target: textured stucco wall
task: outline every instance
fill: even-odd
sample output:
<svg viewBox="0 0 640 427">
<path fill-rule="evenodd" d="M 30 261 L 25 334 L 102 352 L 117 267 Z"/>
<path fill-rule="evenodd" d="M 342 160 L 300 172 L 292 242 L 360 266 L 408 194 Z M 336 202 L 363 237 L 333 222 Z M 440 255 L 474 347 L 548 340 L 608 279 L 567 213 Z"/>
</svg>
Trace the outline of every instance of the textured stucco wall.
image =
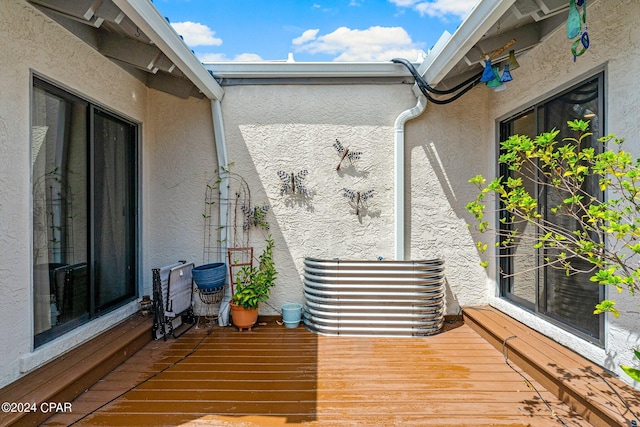
<svg viewBox="0 0 640 427">
<path fill-rule="evenodd" d="M 0 4 L 0 57 L 3 63 L 3 71 L 0 75 L 0 184 L 0 245 L 3 249 L 0 261 L 0 305 L 2 312 L 0 319 L 0 340 L 3 344 L 0 366 L 0 387 L 18 377 L 22 373 L 53 357 L 111 324 L 127 313 L 127 308 L 73 332 L 32 352 L 31 239 L 30 124 L 30 70 L 76 91 L 86 97 L 139 121 L 144 119 L 147 88 L 122 70 L 23 1 L 3 0 Z"/>
<path fill-rule="evenodd" d="M 393 123 L 399 113 L 416 104 L 408 85 L 309 85 L 305 86 L 269 85 L 228 87 L 222 103 L 230 162 L 235 162 L 232 170 L 249 182 L 253 206 L 269 204 L 271 208 L 268 217 L 276 244 L 275 258 L 280 276 L 269 303 L 277 309 L 284 302 L 303 302 L 302 285 L 303 260 L 305 256 L 354 259 L 392 258 L 394 252 L 393 209 Z M 308 197 L 280 195 L 281 182 L 277 172 L 296 173 L 304 168 L 310 172 L 304 181 L 310 193 Z M 341 192 L 344 187 L 363 192 L 372 189 L 376 192 L 359 218 Z M 335 171 L 340 158 L 332 145 L 338 138 L 345 147 L 362 152 L 361 158 L 350 168 L 346 162 L 340 171 Z M 263 232 L 254 228 L 250 238 L 259 254 L 263 246 Z M 263 307 L 264 313 L 273 312 L 272 307 Z"/>
<path fill-rule="evenodd" d="M 591 44 L 587 52 L 574 62 L 570 51 L 571 41 L 567 39 L 564 25 L 548 38 L 544 44 L 518 59 L 521 67 L 513 72 L 514 81 L 510 83 L 507 91 L 490 95 L 491 118 L 503 117 L 524 109 L 533 102 L 554 94 L 558 89 L 577 82 L 601 68 L 605 68 L 605 134 L 611 132 L 626 138 L 627 146 L 636 156 L 640 155 L 640 94 L 637 77 L 640 71 L 640 30 L 637 24 L 640 20 L 640 2 L 636 0 L 625 0 L 616 2 L 600 1 L 590 7 L 587 19 Z M 609 296 L 615 300 L 623 313 L 619 319 L 607 315 L 606 349 L 592 345 L 496 298 L 493 304 L 542 331 L 600 364 L 619 373 L 623 379 L 629 380 L 617 367 L 621 364 L 638 365 L 631 353 L 631 348 L 640 346 L 640 315 L 637 296 L 632 298 L 625 294 L 619 294 L 613 289 L 609 289 Z M 490 157 L 495 151 L 495 135 L 486 139 L 485 151 Z M 486 171 L 486 175 L 493 176 L 496 167 L 492 164 Z"/>
<path fill-rule="evenodd" d="M 304 257 L 357 259 L 394 258 L 394 122 L 400 113 L 415 106 L 416 100 L 409 85 L 295 86 L 227 86 L 223 108 L 230 162 L 236 162 L 232 169 L 250 183 L 253 206 L 268 203 L 272 207 L 268 217 L 276 243 L 276 260 L 281 277 L 269 303 L 276 308 L 285 301 L 303 302 L 301 277 Z M 486 303 L 486 278 L 466 227 L 464 206 L 472 193 L 466 182 L 466 173 L 478 158 L 467 146 L 470 142 L 467 129 L 458 122 L 463 121 L 476 130 L 488 128 L 485 112 L 469 118 L 466 108 L 453 105 L 444 107 L 428 106 L 425 114 L 406 126 L 405 177 L 406 192 L 405 213 L 406 259 L 445 258 L 449 313 L 458 313 L 458 301 L 474 305 Z M 280 195 L 280 181 L 276 171 L 296 172 L 305 168 L 309 170 L 306 183 L 311 194 L 307 197 Z M 341 193 L 344 187 L 358 191 L 376 190 L 364 213 L 358 218 Z M 363 153 L 354 166 L 337 172 L 338 155 L 332 145 L 337 137 L 345 146 Z M 485 95 L 479 91 L 470 102 L 482 112 L 486 106 Z M 252 239 L 259 252 L 263 236 L 261 231 L 252 231 Z M 265 307 L 264 312 L 273 312 L 272 307 Z"/>
<path fill-rule="evenodd" d="M 152 283 L 151 270 L 182 260 L 201 264 L 203 260 L 204 209 L 206 185 L 215 174 L 217 168 L 210 101 L 206 99 L 189 98 L 184 100 L 162 92 L 149 90 L 149 112 L 145 126 L 147 130 L 143 155 L 144 161 L 142 186 L 144 203 L 143 228 L 143 294 L 152 294 Z M 217 206 L 212 212 L 217 213 Z"/>
<path fill-rule="evenodd" d="M 486 169 L 487 162 L 482 145 L 492 121 L 487 112 L 487 92 L 481 88 L 476 88 L 455 102 L 445 105 L 428 104 L 424 114 L 408 124 L 406 133 L 407 137 L 406 157 L 407 165 L 407 189 L 406 210 L 408 238 L 406 242 L 408 258 L 415 259 L 439 257 L 445 259 L 445 273 L 448 286 L 447 309 L 448 314 L 456 314 L 461 306 L 487 304 L 486 274 L 479 264 L 479 257 L 466 224 L 471 219 L 464 206 L 475 197 L 474 189 L 467 180 Z"/>
</svg>

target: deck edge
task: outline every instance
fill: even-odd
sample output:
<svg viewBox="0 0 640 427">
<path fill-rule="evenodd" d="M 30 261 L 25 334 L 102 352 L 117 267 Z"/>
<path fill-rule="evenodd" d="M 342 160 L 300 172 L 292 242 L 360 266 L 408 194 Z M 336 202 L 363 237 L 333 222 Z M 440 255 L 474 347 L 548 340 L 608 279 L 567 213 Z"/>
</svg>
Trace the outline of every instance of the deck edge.
<svg viewBox="0 0 640 427">
<path fill-rule="evenodd" d="M 492 307 L 469 307 L 463 310 L 464 321 L 474 330 L 498 350 L 507 351 L 509 360 L 541 384 L 548 390 L 595 426 L 631 426 L 630 420 L 611 409 L 610 402 L 603 401 L 587 396 L 584 390 L 589 387 L 587 379 L 577 381 L 574 377 L 571 381 L 557 374 L 558 366 L 555 372 L 548 366 L 535 357 L 536 352 L 542 351 L 541 345 L 556 352 L 562 352 L 577 360 L 582 360 L 579 365 L 562 367 L 568 371 L 574 371 L 578 366 L 591 368 L 594 364 L 576 353 L 516 320 L 504 313 Z M 606 376 L 606 381 L 614 387 L 620 390 L 628 390 L 632 388 L 620 380 L 603 371 L 596 374 Z M 515 331 L 527 329 L 526 335 L 520 334 L 517 344 L 507 340 Z M 489 319 L 499 320 L 499 327 Z"/>
</svg>

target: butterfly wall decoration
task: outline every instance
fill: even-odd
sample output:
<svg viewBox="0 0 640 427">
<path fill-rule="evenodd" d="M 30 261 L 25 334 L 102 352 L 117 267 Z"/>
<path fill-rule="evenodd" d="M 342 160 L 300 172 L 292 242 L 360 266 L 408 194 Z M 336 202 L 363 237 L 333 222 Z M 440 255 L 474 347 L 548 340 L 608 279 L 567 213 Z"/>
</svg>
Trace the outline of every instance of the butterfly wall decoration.
<svg viewBox="0 0 640 427">
<path fill-rule="evenodd" d="M 253 226 L 261 228 L 265 230 L 269 230 L 269 224 L 266 220 L 266 215 L 269 209 L 269 205 L 265 205 L 258 207 L 252 207 L 248 206 L 243 203 L 240 207 L 244 215 L 243 230 L 247 231 Z"/>
<path fill-rule="evenodd" d="M 355 215 L 359 216 L 362 208 L 365 207 L 365 202 L 369 199 L 373 197 L 374 193 L 373 189 L 363 192 L 351 190 L 347 188 L 343 188 L 343 196 L 349 199 L 349 203 L 355 210 Z"/>
<path fill-rule="evenodd" d="M 336 141 L 333 145 L 337 151 L 340 157 L 340 160 L 336 168 L 338 172 L 346 158 L 352 165 L 354 161 L 359 159 L 363 152 L 352 151 L 348 148 L 345 148 L 337 138 Z"/>
<path fill-rule="evenodd" d="M 281 188 L 280 193 L 281 195 L 288 194 L 297 194 L 301 195 L 306 196 L 308 195 L 308 191 L 304 183 L 305 178 L 308 174 L 308 170 L 304 169 L 296 173 L 293 172 L 289 173 L 281 170 L 277 172 L 278 175 L 281 180 Z"/>
</svg>

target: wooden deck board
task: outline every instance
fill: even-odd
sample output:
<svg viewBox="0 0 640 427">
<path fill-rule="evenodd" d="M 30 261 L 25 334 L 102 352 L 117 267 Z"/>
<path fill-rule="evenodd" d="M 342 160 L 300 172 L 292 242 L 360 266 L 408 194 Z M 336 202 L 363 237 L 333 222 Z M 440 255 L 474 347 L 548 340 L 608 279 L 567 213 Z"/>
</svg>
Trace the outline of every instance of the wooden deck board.
<svg viewBox="0 0 640 427">
<path fill-rule="evenodd" d="M 153 341 L 71 403 L 74 413 L 58 414 L 48 420 L 46 426 L 67 425 L 77 421 L 76 426 L 109 425 L 255 426 L 284 424 L 382 426 L 394 425 L 445 426 L 452 425 L 556 426 L 560 424 L 535 391 L 529 389 L 519 375 L 506 365 L 503 355 L 467 325 L 455 325 L 439 335 L 423 338 L 320 337 L 301 328 L 289 329 L 270 323 L 248 332 L 238 332 L 232 328 L 214 328 L 210 335 L 203 329 L 193 329 L 177 340 Z M 539 384 L 533 382 L 555 413 L 571 426 L 589 426 L 587 422 Z"/>
<path fill-rule="evenodd" d="M 150 317 L 134 315 L 89 341 L 27 374 L 16 381 L 0 390 L 0 402 L 30 403 L 36 406 L 48 402 L 67 402 L 76 397 L 150 341 L 152 322 Z M 0 413 L 0 425 L 37 425 L 48 418 L 50 414 L 39 410 L 34 411 L 12 412 Z"/>
<path fill-rule="evenodd" d="M 623 383 L 599 366 L 538 332 L 532 330 L 516 320 L 497 310 L 489 307 L 465 309 L 465 318 L 468 324 L 497 348 L 503 348 L 510 360 L 540 382 L 545 387 L 590 421 L 595 425 L 606 427 L 613 425 L 629 426 L 640 412 L 640 392 Z M 633 413 L 628 409 L 627 404 L 632 409 Z M 625 406 L 620 398 L 625 399 Z"/>
</svg>

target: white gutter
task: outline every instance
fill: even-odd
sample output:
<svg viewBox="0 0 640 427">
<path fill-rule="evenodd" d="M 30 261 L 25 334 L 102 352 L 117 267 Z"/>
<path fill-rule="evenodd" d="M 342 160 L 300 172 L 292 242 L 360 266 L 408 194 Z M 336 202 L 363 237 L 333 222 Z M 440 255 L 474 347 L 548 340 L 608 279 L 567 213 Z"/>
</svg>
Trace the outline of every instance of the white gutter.
<svg viewBox="0 0 640 427">
<path fill-rule="evenodd" d="M 483 36 L 511 7 L 516 0 L 504 0 L 500 1 L 486 0 L 481 0 L 452 35 L 445 31 L 418 69 L 418 73 L 425 78 L 426 82 L 433 86 L 440 82 L 446 75 Z M 405 201 L 404 150 L 405 143 L 404 130 L 406 122 L 421 115 L 426 108 L 426 99 L 415 84 L 412 89 L 417 98 L 417 104 L 413 108 L 403 111 L 396 119 L 394 126 L 395 177 L 395 256 L 396 260 L 405 260 L 405 218 L 404 205 Z"/>
<path fill-rule="evenodd" d="M 221 100 L 224 95 L 224 90 L 209 73 L 195 56 L 173 28 L 158 11 L 149 0 L 113 0 L 114 4 L 163 52 L 198 88 L 207 98 Z"/>
<path fill-rule="evenodd" d="M 365 77 L 374 78 L 397 77 L 403 76 L 411 77 L 410 73 L 404 68 L 398 68 L 396 64 L 389 62 L 370 62 L 364 63 L 358 62 L 206 62 L 203 67 L 212 71 L 217 78 L 240 78 L 255 79 L 278 78 L 361 78 Z"/>
</svg>

